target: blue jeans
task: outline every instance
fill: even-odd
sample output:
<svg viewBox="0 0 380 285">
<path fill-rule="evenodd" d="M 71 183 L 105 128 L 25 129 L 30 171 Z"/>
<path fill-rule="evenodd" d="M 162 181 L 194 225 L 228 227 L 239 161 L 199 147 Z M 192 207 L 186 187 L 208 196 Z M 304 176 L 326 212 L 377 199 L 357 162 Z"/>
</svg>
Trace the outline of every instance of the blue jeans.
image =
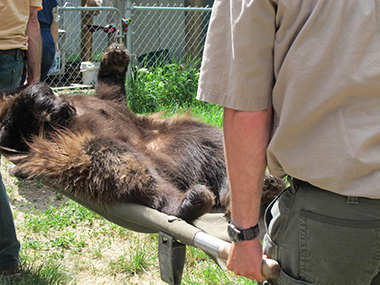
<svg viewBox="0 0 380 285">
<path fill-rule="evenodd" d="M 19 261 L 19 256 L 20 244 L 16 237 L 16 233 L 11 210 L 9 203 L 8 197 L 0 174 L 0 268 L 7 268 L 12 267 L 18 265 Z"/>
<path fill-rule="evenodd" d="M 19 256 L 20 244 L 17 238 L 12 214 L 6 190 L 2 180 L 1 173 L 0 176 L 0 269 L 17 266 L 19 262 Z M 8 55 L 0 54 L 0 89 L 19 86 L 20 83 L 23 65 L 23 57 L 20 55 Z"/>
<path fill-rule="evenodd" d="M 20 55 L 15 55 L 17 56 L 12 55 L 0 54 L 0 89 L 14 87 L 16 87 L 20 85 L 21 78 L 23 66 L 23 57 Z"/>
<path fill-rule="evenodd" d="M 55 60 L 55 45 L 49 30 L 49 34 L 45 35 L 46 34 L 42 33 L 41 34 L 43 45 L 43 49 L 41 65 L 41 76 L 40 81 L 44 81 L 47 77 L 48 73 L 52 66 Z M 49 41 L 48 38 L 52 38 Z"/>
</svg>

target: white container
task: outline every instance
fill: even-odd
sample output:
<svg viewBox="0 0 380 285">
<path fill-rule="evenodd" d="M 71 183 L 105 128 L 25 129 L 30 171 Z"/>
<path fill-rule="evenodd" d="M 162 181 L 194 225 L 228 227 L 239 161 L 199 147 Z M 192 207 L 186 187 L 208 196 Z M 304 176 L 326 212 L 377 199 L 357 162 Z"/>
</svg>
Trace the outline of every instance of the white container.
<svg viewBox="0 0 380 285">
<path fill-rule="evenodd" d="M 82 80 L 83 84 L 88 85 L 95 85 L 96 83 L 98 72 L 100 67 L 100 63 L 96 62 L 92 62 L 86 61 L 81 63 L 80 71 L 82 72 Z"/>
</svg>

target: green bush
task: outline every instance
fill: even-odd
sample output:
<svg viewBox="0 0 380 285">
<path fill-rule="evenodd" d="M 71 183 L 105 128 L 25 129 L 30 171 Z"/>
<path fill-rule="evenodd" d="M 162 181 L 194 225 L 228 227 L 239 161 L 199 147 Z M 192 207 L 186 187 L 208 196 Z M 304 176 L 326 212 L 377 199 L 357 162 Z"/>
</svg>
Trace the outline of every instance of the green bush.
<svg viewBox="0 0 380 285">
<path fill-rule="evenodd" d="M 154 66 L 149 68 L 134 68 L 132 74 L 132 78 L 130 86 L 128 90 L 128 102 L 130 109 L 137 113 L 151 113 L 164 111 L 170 115 L 176 112 L 181 112 L 189 110 L 198 117 L 207 122 L 221 127 L 222 115 L 222 109 L 221 107 L 196 100 L 196 96 L 197 92 L 199 75 L 199 62 L 195 62 L 187 64 L 183 64 L 173 61 L 175 63 L 165 64 L 158 63 Z"/>
</svg>

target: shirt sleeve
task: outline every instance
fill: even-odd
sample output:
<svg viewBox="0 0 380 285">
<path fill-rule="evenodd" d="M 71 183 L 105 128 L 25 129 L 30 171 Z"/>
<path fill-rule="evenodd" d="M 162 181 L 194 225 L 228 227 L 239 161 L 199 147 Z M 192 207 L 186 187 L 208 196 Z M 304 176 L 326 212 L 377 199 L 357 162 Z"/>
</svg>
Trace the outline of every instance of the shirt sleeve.
<svg viewBox="0 0 380 285">
<path fill-rule="evenodd" d="M 42 7 L 42 0 L 29 0 L 29 6 L 32 7 L 37 7 L 41 9 Z"/>
<path fill-rule="evenodd" d="M 275 34 L 275 24 L 276 6 L 271 0 L 217 0 L 214 5 L 211 18 L 203 57 L 197 99 L 207 101 L 230 108 L 240 110 L 262 110 L 271 106 L 271 96 L 274 82 L 273 53 L 273 46 Z"/>
</svg>

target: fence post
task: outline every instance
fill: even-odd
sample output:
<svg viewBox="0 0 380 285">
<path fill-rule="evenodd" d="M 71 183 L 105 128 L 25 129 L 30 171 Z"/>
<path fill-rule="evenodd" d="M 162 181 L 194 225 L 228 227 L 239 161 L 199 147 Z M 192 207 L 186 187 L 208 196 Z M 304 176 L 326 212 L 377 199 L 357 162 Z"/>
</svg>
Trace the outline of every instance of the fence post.
<svg viewBox="0 0 380 285">
<path fill-rule="evenodd" d="M 92 25 L 93 23 L 93 19 L 92 14 L 87 11 L 82 11 L 81 14 L 81 61 L 92 61 L 92 53 L 93 55 L 92 46 L 92 33 L 84 28 L 84 25 Z M 81 0 L 81 6 L 84 7 L 87 1 L 85 0 Z"/>
<path fill-rule="evenodd" d="M 202 13 L 198 11 L 189 11 L 187 25 L 188 29 L 187 42 L 186 44 L 187 48 L 187 53 L 191 60 L 194 61 L 198 60 L 201 56 L 202 41 L 202 37 L 199 35 L 202 35 Z M 203 0 L 189 0 L 189 6 L 194 7 L 202 7 L 203 3 Z"/>
<path fill-rule="evenodd" d="M 135 60 L 135 56 L 133 44 L 133 32 L 134 34 L 133 27 L 133 6 L 130 0 L 127 0 L 126 15 L 126 19 L 130 18 L 131 19 L 131 23 L 129 24 L 126 39 L 126 43 L 125 43 L 130 54 L 130 63 L 128 67 L 127 76 L 127 84 L 126 82 L 127 88 L 128 88 L 132 79 L 132 70 L 131 66 L 133 65 Z"/>
</svg>

